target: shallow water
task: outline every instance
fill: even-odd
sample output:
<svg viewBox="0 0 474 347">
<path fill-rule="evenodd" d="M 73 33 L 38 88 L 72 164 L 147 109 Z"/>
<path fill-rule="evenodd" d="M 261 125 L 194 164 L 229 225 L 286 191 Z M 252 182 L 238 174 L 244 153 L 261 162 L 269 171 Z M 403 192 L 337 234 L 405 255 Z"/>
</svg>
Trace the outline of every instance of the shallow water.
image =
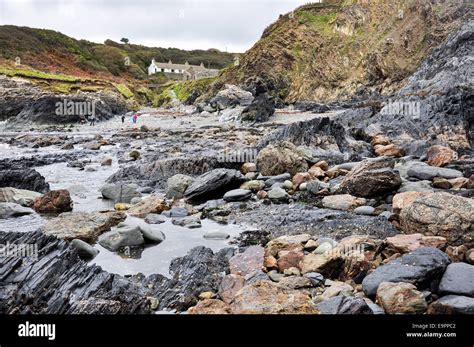
<svg viewBox="0 0 474 347">
<path fill-rule="evenodd" d="M 34 214 L 4 219 L 0 219 L 0 231 L 7 232 L 29 232 L 37 230 L 43 226 L 47 221 L 39 215 L 35 213 Z"/>
<path fill-rule="evenodd" d="M 98 244 L 94 245 L 101 253 L 89 263 L 99 265 L 106 271 L 123 275 L 130 275 L 141 273 L 145 275 L 158 274 L 169 276 L 169 266 L 172 260 L 185 255 L 193 248 L 197 246 L 209 247 L 215 251 L 231 246 L 229 242 L 243 231 L 239 225 L 223 225 L 207 219 L 202 220 L 202 228 L 192 229 L 173 225 L 170 218 L 164 223 L 155 226 L 166 235 L 166 239 L 161 244 L 148 246 L 138 255 L 134 255 L 134 259 L 109 251 Z M 85 166 L 93 166 L 96 171 L 79 170 L 78 168 L 68 167 L 66 162 L 34 168 L 43 176 L 50 185 L 51 190 L 66 189 L 70 192 L 74 205 L 73 212 L 90 212 L 113 208 L 113 201 L 103 199 L 99 190 L 104 185 L 107 178 L 117 171 L 119 167 L 113 146 L 103 146 L 94 157 L 88 158 L 93 162 Z M 46 217 L 35 214 L 27 216 L 0 220 L 0 230 L 10 232 L 25 232 L 37 230 L 46 223 Z M 36 149 L 11 147 L 6 144 L 0 144 L 0 158 L 23 157 L 27 158 L 40 153 L 59 153 L 64 151 L 54 146 Z M 210 240 L 203 237 L 207 233 L 220 231 L 229 234 L 231 238 L 224 240 Z M 99 159 L 106 155 L 113 157 L 113 166 L 100 166 Z M 73 150 L 81 150 L 79 145 Z"/>
<path fill-rule="evenodd" d="M 100 164 L 94 163 L 88 165 L 96 168 L 97 171 L 92 171 L 80 170 L 77 168 L 68 167 L 66 163 L 58 163 L 42 167 L 36 168 L 36 170 L 45 177 L 50 186 L 51 190 L 64 189 L 69 191 L 74 204 L 73 212 L 91 212 L 106 209 L 113 208 L 113 201 L 103 199 L 99 190 L 104 184 L 107 178 L 117 171 L 118 167 L 116 162 L 111 166 L 100 166 Z"/>
<path fill-rule="evenodd" d="M 123 275 L 132 275 L 140 273 L 145 275 L 158 274 L 169 276 L 169 269 L 172 259 L 186 255 L 193 247 L 202 246 L 208 247 L 215 251 L 231 246 L 229 242 L 243 231 L 240 226 L 233 224 L 223 225 L 207 219 L 202 220 L 202 228 L 190 229 L 183 227 L 173 225 L 170 218 L 165 223 L 157 225 L 156 228 L 164 233 L 166 237 L 165 241 L 157 245 L 152 245 L 145 248 L 141 254 L 140 259 L 133 259 L 111 252 L 97 244 L 94 247 L 100 251 L 99 255 L 89 263 L 96 264 L 102 267 L 106 271 Z M 229 234 L 230 238 L 226 240 L 208 240 L 202 236 L 208 233 L 217 231 Z"/>
</svg>

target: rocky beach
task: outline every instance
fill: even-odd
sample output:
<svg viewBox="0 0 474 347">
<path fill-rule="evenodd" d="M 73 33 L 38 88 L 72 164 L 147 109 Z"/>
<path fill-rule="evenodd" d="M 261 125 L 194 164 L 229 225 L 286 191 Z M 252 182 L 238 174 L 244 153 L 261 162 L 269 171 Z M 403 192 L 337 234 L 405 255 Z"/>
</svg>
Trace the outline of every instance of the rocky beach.
<svg viewBox="0 0 474 347">
<path fill-rule="evenodd" d="M 474 314 L 474 77 L 473 60 L 474 20 L 465 20 L 425 56 L 412 74 L 390 85 L 390 94 L 370 86 L 348 98 L 319 101 L 284 100 L 275 96 L 275 87 L 266 76 L 253 75 L 243 83 L 218 83 L 192 102 L 175 99 L 167 107 L 141 106 L 136 110 L 116 93 L 79 93 L 75 96 L 80 102 L 98 101 L 97 125 L 82 124 L 73 116 L 56 121 L 53 105 L 66 96 L 42 89 L 19 77 L 0 75 L 0 175 L 0 314 L 344 314 L 367 315 L 392 314 Z M 342 87 L 342 94 L 350 91 L 349 84 Z M 132 114 L 139 114 L 137 123 L 132 122 Z M 449 14 L 458 19 L 460 10 Z"/>
</svg>

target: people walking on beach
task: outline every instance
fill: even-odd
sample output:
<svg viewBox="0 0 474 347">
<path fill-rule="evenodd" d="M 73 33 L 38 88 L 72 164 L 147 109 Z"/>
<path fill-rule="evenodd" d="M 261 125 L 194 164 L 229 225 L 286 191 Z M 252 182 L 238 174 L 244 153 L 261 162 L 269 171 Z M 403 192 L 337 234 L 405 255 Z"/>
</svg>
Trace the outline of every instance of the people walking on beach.
<svg viewBox="0 0 474 347">
<path fill-rule="evenodd" d="M 124 124 L 125 120 L 125 115 L 123 115 L 121 116 L 122 124 Z"/>
<path fill-rule="evenodd" d="M 90 119 L 90 126 L 94 126 L 96 121 L 95 116 L 91 116 Z"/>
<path fill-rule="evenodd" d="M 138 120 L 138 116 L 139 115 L 135 114 L 133 116 L 133 123 L 136 124 Z"/>
</svg>

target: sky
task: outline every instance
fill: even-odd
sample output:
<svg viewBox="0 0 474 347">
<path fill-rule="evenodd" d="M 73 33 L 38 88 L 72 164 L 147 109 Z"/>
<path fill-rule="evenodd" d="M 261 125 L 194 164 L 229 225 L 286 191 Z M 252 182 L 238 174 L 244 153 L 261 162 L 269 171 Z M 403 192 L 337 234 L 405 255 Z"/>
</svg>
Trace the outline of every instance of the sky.
<svg viewBox="0 0 474 347">
<path fill-rule="evenodd" d="M 278 18 L 279 14 L 288 13 L 309 0 L 0 0 L 0 26 L 5 24 L 55 30 L 72 37 L 102 43 L 107 39 L 118 41 L 125 36 L 132 43 L 154 47 L 174 47 L 184 49 L 203 49 L 216 48 L 222 51 L 235 52 L 243 52 L 250 48 L 260 37 L 264 29 Z"/>
</svg>

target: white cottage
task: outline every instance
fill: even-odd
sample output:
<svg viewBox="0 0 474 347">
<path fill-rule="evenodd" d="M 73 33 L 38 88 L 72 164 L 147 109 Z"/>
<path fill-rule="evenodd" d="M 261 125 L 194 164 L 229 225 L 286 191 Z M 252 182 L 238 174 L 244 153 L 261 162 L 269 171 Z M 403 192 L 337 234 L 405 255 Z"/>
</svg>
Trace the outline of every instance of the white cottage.
<svg viewBox="0 0 474 347">
<path fill-rule="evenodd" d="M 151 75 L 158 73 L 164 73 L 168 76 L 174 78 L 186 80 L 197 79 L 205 77 L 213 76 L 217 76 L 220 70 L 212 69 L 206 69 L 203 63 L 200 65 L 190 65 L 186 60 L 185 64 L 173 64 L 171 60 L 167 63 L 156 62 L 153 58 L 148 70 L 148 74 Z"/>
</svg>

